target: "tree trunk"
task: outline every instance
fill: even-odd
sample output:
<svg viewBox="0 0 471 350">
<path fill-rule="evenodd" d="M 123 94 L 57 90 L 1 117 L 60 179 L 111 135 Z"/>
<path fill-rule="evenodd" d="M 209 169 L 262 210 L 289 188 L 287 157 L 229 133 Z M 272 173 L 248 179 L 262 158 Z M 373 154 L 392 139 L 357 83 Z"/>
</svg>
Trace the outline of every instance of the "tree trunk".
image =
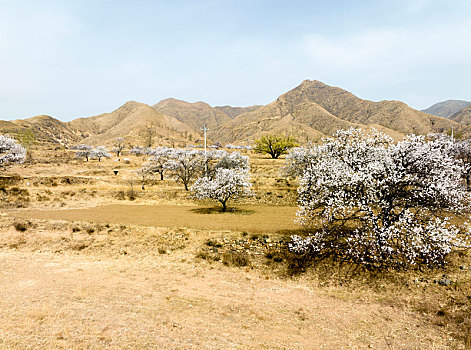
<svg viewBox="0 0 471 350">
<path fill-rule="evenodd" d="M 220 201 L 222 205 L 222 212 L 226 212 L 227 208 L 226 201 Z"/>
</svg>

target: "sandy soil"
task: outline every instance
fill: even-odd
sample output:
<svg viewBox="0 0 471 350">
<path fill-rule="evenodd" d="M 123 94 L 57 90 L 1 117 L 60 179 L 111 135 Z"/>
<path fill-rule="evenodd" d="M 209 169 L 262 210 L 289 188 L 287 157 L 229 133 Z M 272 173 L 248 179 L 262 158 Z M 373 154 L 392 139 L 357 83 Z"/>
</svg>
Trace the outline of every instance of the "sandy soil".
<svg viewBox="0 0 471 350">
<path fill-rule="evenodd" d="M 185 349 L 359 349 L 367 348 L 384 349 L 446 349 L 451 343 L 443 335 L 408 312 L 389 306 L 368 302 L 353 302 L 330 297 L 314 286 L 295 280 L 269 279 L 250 270 L 215 267 L 184 260 L 178 254 L 149 259 L 123 258 L 116 259 L 70 254 L 30 253 L 5 250 L 0 253 L 0 348 L 19 349 L 56 348 L 79 349 L 148 349 L 152 348 Z"/>
<path fill-rule="evenodd" d="M 224 213 L 219 212 L 219 207 L 212 208 L 207 206 L 185 205 L 137 205 L 115 204 L 82 209 L 32 210 L 24 210 L 12 213 L 12 217 L 75 221 L 84 221 L 102 223 L 111 223 L 147 226 L 174 227 L 185 227 L 197 229 L 214 230 L 244 231 L 261 233 L 268 232 L 275 232 L 281 230 L 294 230 L 300 228 L 295 222 L 297 207 L 277 206 L 259 206 L 237 205 L 237 211 Z"/>
</svg>

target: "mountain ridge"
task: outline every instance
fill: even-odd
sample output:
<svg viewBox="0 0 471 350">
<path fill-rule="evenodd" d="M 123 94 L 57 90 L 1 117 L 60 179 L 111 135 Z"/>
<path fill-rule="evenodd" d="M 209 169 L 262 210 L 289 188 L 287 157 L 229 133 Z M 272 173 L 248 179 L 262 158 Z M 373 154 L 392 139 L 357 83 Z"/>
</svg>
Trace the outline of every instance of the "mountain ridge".
<svg viewBox="0 0 471 350">
<path fill-rule="evenodd" d="M 249 143 L 267 133 L 287 133 L 299 138 L 300 142 L 317 141 L 327 135 L 332 135 L 337 129 L 353 127 L 377 128 L 398 139 L 409 133 L 426 134 L 432 132 L 449 132 L 451 128 L 471 135 L 471 116 L 457 114 L 449 119 L 425 113 L 414 109 L 400 101 L 391 101 L 387 100 L 376 102 L 359 98 L 349 91 L 314 80 L 304 80 L 301 84 L 281 95 L 272 102 L 263 106 L 258 105 L 246 107 L 218 106 L 213 107 L 201 101 L 191 103 L 173 98 L 164 99 L 151 106 L 144 103 L 129 101 L 113 111 L 89 117 L 77 118 L 66 123 L 48 116 L 40 116 L 8 122 L 0 122 L 0 132 L 8 132 L 20 135 L 31 131 L 39 139 L 66 146 L 76 143 L 83 143 L 111 145 L 116 137 L 124 137 L 127 144 L 150 146 L 159 145 L 178 146 L 199 143 L 202 139 L 201 126 L 206 125 L 209 129 L 209 137 L 211 141 L 219 141 L 225 143 Z"/>
</svg>

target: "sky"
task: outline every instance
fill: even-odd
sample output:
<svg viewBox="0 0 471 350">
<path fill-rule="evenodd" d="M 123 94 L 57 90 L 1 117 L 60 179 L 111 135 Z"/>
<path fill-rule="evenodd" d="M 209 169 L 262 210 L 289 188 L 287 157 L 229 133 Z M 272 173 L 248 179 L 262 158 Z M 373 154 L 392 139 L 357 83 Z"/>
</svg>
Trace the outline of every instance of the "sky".
<svg viewBox="0 0 471 350">
<path fill-rule="evenodd" d="M 471 100 L 471 0 L 394 0 L 388 1 L 314 0 L 310 1 L 242 0 L 163 0 L 159 1 L 73 0 L 0 0 L 0 119 L 9 120 L 44 114 L 66 121 L 76 118 L 110 112 L 130 100 L 152 105 L 165 98 L 171 97 L 192 102 L 203 101 L 213 105 L 245 106 L 269 103 L 307 79 L 316 80 L 345 89 L 364 99 L 375 100 L 400 100 L 417 109 L 422 109 L 442 100 L 453 99 Z"/>
</svg>

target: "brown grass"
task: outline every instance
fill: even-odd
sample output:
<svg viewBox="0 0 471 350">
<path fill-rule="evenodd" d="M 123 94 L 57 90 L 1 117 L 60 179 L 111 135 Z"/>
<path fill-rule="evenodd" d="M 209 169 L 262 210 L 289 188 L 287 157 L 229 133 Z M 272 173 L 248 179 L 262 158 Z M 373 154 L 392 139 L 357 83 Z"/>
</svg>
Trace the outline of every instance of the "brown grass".
<svg viewBox="0 0 471 350">
<path fill-rule="evenodd" d="M 40 153 L 33 155 L 34 162 L 13 167 L 8 171 L 21 175 L 12 183 L 5 183 L 1 198 L 0 232 L 0 349 L 40 348 L 45 349 L 150 349 L 157 348 L 180 349 L 364 349 L 463 349 L 470 344 L 471 323 L 471 270 L 459 267 L 471 265 L 471 252 L 457 252 L 451 256 L 450 264 L 443 270 L 383 274 L 375 276 L 360 273 L 350 277 L 348 269 L 330 264 L 289 267 L 294 261 L 280 250 L 286 238 L 298 229 L 294 223 L 295 211 L 296 182 L 281 177 L 282 159 L 275 161 L 251 154 L 255 197 L 250 201 L 230 204 L 234 211 L 222 214 L 212 203 L 196 204 L 179 185 L 170 180 L 156 181 L 143 191 L 135 184 L 136 199 L 131 203 L 126 194 L 135 170 L 146 158 L 131 157 L 131 165 L 107 160 L 99 163 L 74 160 L 61 155 L 55 161 Z M 435 283 L 444 273 L 454 282 L 450 287 Z M 26 224 L 27 231 L 15 229 L 14 223 Z M 15 209 L 17 197 L 27 209 Z M 124 194 L 123 200 L 115 197 L 121 190 Z"/>
</svg>

